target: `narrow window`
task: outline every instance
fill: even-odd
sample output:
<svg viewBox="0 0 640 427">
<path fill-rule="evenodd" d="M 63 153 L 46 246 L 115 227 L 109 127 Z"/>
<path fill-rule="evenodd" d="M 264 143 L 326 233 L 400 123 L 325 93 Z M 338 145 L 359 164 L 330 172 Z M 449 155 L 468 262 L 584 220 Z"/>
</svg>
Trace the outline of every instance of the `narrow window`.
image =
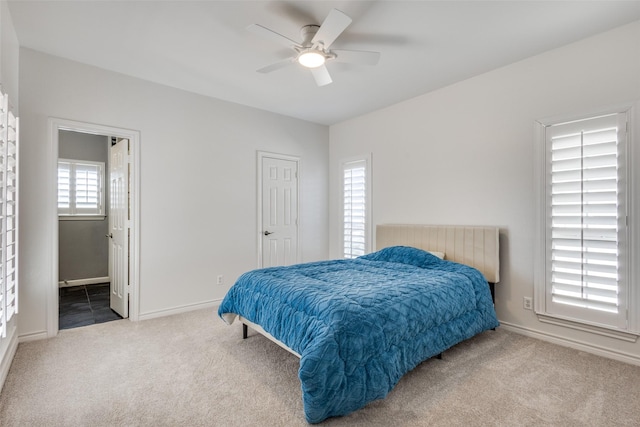
<svg viewBox="0 0 640 427">
<path fill-rule="evenodd" d="M 2 341 L 11 334 L 15 334 L 15 322 L 12 322 L 13 316 L 18 313 L 18 258 L 19 254 L 18 245 L 19 241 L 18 236 L 18 205 L 19 185 L 18 181 L 19 151 L 19 120 L 10 109 L 8 95 L 0 93 L 0 349 L 6 348 Z M 4 354 L 0 354 L 1 360 Z"/>
<path fill-rule="evenodd" d="M 363 255 L 369 251 L 370 245 L 370 216 L 369 211 L 370 199 L 369 158 L 363 158 L 355 160 L 342 162 L 343 184 L 343 253 L 344 258 L 354 258 Z"/>
<path fill-rule="evenodd" d="M 74 160 L 60 159 L 58 162 L 58 213 L 62 216 L 104 216 L 104 163 L 100 162 L 78 161 Z"/>
</svg>

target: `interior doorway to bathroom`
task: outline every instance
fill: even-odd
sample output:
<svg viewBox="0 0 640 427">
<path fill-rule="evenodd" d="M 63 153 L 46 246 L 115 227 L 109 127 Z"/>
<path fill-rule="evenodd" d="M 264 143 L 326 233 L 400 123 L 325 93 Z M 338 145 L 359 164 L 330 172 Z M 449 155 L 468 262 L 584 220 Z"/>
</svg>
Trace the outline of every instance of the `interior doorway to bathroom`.
<svg viewBox="0 0 640 427">
<path fill-rule="evenodd" d="M 139 132 L 59 119 L 51 119 L 52 146 L 58 154 L 55 167 L 56 202 L 55 213 L 57 235 L 55 240 L 54 285 L 51 290 L 48 319 L 48 336 L 54 336 L 58 330 L 125 318 L 138 319 L 138 242 L 139 180 L 138 173 Z"/>
</svg>

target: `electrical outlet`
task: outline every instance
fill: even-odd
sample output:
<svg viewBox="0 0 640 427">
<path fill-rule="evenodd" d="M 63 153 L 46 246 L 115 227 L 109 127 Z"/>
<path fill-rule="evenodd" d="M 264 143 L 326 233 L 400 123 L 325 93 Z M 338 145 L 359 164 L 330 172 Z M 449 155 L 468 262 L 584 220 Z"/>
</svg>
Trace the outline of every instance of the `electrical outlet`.
<svg viewBox="0 0 640 427">
<path fill-rule="evenodd" d="M 533 302 L 531 297 L 524 297 L 523 299 L 523 303 L 524 309 L 528 310 L 532 310 L 532 304 Z"/>
<path fill-rule="evenodd" d="M 224 279 L 223 275 L 218 275 L 217 278 L 217 284 L 220 285 L 224 284 Z"/>
</svg>

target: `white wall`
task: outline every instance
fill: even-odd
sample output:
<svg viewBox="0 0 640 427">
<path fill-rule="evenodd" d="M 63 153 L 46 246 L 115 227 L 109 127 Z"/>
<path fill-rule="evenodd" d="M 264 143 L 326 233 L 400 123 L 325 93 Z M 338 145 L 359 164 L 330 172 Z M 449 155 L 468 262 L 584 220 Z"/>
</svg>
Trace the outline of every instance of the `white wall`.
<svg viewBox="0 0 640 427">
<path fill-rule="evenodd" d="M 7 2 L 3 1 L 0 4 L 0 84 L 2 84 L 3 92 L 8 93 L 15 113 L 19 113 L 18 84 L 18 77 L 19 45 L 16 32 L 12 21 Z"/>
<path fill-rule="evenodd" d="M 523 296 L 533 296 L 533 257 L 535 218 L 533 191 L 533 125 L 535 120 L 552 116 L 585 113 L 611 105 L 640 99 L 640 21 L 546 53 L 331 127 L 330 134 L 330 208 L 331 256 L 336 257 L 341 253 L 339 161 L 343 158 L 371 152 L 373 156 L 373 224 L 397 223 L 497 225 L 501 227 L 501 282 L 497 286 L 496 308 L 501 322 L 517 327 L 522 332 L 560 338 L 588 345 L 593 350 L 602 347 L 615 352 L 623 358 L 629 356 L 640 362 L 640 343 L 629 343 L 540 323 L 533 312 L 523 310 Z"/>
<path fill-rule="evenodd" d="M 301 156 L 300 208 L 302 261 L 324 259 L 328 254 L 328 131 L 327 127 L 189 93 L 22 48 L 20 52 L 20 77 L 22 126 L 21 215 L 21 255 L 20 336 L 38 336 L 46 331 L 46 289 L 50 286 L 53 231 L 49 201 L 54 199 L 50 183 L 55 175 L 47 125 L 48 117 L 55 117 L 141 131 L 140 316 L 149 316 L 179 307 L 210 302 L 221 298 L 241 273 L 257 266 L 256 150 Z M 225 286 L 214 285 L 217 274 L 225 275 Z"/>
</svg>

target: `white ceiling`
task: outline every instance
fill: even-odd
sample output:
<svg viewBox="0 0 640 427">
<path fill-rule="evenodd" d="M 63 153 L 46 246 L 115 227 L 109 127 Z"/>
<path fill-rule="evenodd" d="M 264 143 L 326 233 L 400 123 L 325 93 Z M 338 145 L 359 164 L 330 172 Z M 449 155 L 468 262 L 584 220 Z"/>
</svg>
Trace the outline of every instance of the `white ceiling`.
<svg viewBox="0 0 640 427">
<path fill-rule="evenodd" d="M 8 4 L 21 46 L 196 93 L 250 106 L 321 124 L 330 125 L 428 92 L 447 85 L 636 20 L 640 20 L 640 1 L 254 1 L 25 1 L 12 0 Z M 317 87 L 310 73 L 297 65 L 261 75 L 254 70 L 290 56 L 292 51 L 247 31 L 247 25 L 258 23 L 295 40 L 299 40 L 299 29 L 306 24 L 320 24 L 332 8 L 337 8 L 353 18 L 353 22 L 331 47 L 337 49 L 369 50 L 382 52 L 380 62 L 376 67 L 338 63 L 327 64 L 334 83 L 323 87 Z"/>
</svg>

